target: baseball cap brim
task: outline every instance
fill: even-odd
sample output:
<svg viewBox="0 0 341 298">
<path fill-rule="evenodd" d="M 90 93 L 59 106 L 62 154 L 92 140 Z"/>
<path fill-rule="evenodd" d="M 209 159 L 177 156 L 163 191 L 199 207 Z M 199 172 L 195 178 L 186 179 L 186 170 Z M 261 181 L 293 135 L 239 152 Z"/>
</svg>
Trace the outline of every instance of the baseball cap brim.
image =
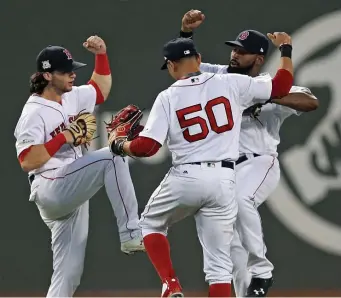
<svg viewBox="0 0 341 298">
<path fill-rule="evenodd" d="M 76 70 L 85 66 L 87 65 L 85 64 L 80 62 L 74 61 L 73 61 L 71 65 L 66 66 L 64 65 L 65 66 L 56 67 L 55 71 L 66 72 L 72 72 Z"/>
<path fill-rule="evenodd" d="M 225 43 L 226 45 L 234 47 L 234 46 L 238 46 L 244 48 L 244 46 L 238 41 L 225 41 Z"/>
<path fill-rule="evenodd" d="M 72 65 L 72 69 L 73 71 L 83 67 L 87 65 L 87 64 L 75 61 L 73 61 Z"/>
</svg>

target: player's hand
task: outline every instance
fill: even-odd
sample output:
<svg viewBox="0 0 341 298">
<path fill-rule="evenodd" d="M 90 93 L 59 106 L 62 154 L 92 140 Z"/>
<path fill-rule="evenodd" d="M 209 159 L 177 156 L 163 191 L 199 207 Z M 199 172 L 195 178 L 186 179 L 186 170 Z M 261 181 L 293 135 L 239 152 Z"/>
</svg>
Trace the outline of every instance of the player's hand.
<svg viewBox="0 0 341 298">
<path fill-rule="evenodd" d="M 66 139 L 67 144 L 73 144 L 74 142 L 74 138 L 70 131 L 66 130 L 65 130 L 61 133 L 63 133 Z"/>
<path fill-rule="evenodd" d="M 267 37 L 271 40 L 274 45 L 279 48 L 282 44 L 288 44 L 292 45 L 291 38 L 287 33 L 283 32 L 276 32 L 272 33 L 267 33 Z"/>
<path fill-rule="evenodd" d="M 90 36 L 83 44 L 84 47 L 89 51 L 95 54 L 102 54 L 106 53 L 106 45 L 102 38 L 101 38 L 96 35 L 94 36 Z"/>
<path fill-rule="evenodd" d="M 194 29 L 200 26 L 203 21 L 204 21 L 205 17 L 205 15 L 199 10 L 193 10 L 193 9 L 189 11 L 183 16 L 182 23 L 182 25 L 181 30 L 184 32 L 190 32 Z"/>
</svg>

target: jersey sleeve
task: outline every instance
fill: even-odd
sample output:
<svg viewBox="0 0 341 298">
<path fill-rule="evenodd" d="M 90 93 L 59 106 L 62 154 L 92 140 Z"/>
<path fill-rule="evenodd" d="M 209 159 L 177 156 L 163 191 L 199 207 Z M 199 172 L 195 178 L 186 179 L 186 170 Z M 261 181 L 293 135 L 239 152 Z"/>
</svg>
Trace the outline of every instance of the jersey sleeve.
<svg viewBox="0 0 341 298">
<path fill-rule="evenodd" d="M 17 158 L 21 152 L 30 147 L 34 145 L 44 144 L 45 138 L 45 127 L 43 119 L 41 118 L 39 114 L 32 114 L 34 113 L 28 115 L 22 116 L 19 120 L 15 129 L 14 135 L 16 139 L 16 143 L 15 143 L 17 154 Z"/>
<path fill-rule="evenodd" d="M 242 106 L 247 107 L 257 103 L 264 103 L 265 101 L 270 99 L 272 90 L 272 80 L 271 76 L 267 75 L 262 76 L 252 77 L 246 75 L 234 74 L 227 75 L 230 76 L 237 86 L 239 95 L 240 103 Z"/>
<path fill-rule="evenodd" d="M 283 119 L 284 119 L 292 115 L 300 116 L 303 113 L 301 112 L 296 110 L 289 107 L 288 107 L 281 105 L 276 105 L 277 113 L 281 115 L 279 116 Z"/>
<path fill-rule="evenodd" d="M 161 94 L 159 94 L 154 103 L 143 131 L 138 135 L 145 137 L 153 139 L 162 145 L 163 145 L 167 137 L 169 128 L 169 109 L 167 105 L 163 103 L 164 97 L 161 92 Z"/>
<path fill-rule="evenodd" d="M 200 66 L 200 70 L 203 72 L 211 73 L 222 74 L 227 73 L 227 66 L 223 65 L 214 64 L 206 63 L 201 63 Z"/>
<path fill-rule="evenodd" d="M 87 112 L 92 113 L 94 110 L 96 103 L 96 98 L 97 96 L 96 89 L 90 84 L 86 85 L 84 85 L 76 87 L 73 88 L 75 88 L 75 92 L 77 92 L 78 103 L 78 107 L 79 111 L 85 110 Z"/>
<path fill-rule="evenodd" d="M 296 86 L 292 86 L 292 87 L 289 93 L 305 93 L 309 94 L 315 98 L 316 99 L 317 99 L 312 93 L 310 89 L 306 87 Z"/>
</svg>

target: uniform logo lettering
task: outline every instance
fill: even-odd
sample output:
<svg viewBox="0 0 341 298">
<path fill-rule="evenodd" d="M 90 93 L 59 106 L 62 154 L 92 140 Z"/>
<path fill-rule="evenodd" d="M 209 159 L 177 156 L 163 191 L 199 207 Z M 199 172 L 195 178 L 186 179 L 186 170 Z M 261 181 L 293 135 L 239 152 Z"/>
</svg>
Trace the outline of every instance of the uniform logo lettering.
<svg viewBox="0 0 341 298">
<path fill-rule="evenodd" d="M 34 141 L 35 140 L 31 140 L 25 139 L 21 141 L 20 144 L 24 144 L 33 143 Z"/>
<path fill-rule="evenodd" d="M 66 127 L 64 123 L 62 123 L 50 133 L 50 135 L 52 138 L 56 136 L 58 134 L 66 129 Z"/>
<path fill-rule="evenodd" d="M 69 120 L 68 118 L 70 124 L 71 123 L 74 121 L 76 121 L 74 120 L 78 117 L 75 115 L 73 116 L 69 116 Z"/>
<path fill-rule="evenodd" d="M 66 49 L 63 50 L 63 51 L 66 55 L 68 60 L 72 60 L 72 56 L 70 52 Z"/>
</svg>

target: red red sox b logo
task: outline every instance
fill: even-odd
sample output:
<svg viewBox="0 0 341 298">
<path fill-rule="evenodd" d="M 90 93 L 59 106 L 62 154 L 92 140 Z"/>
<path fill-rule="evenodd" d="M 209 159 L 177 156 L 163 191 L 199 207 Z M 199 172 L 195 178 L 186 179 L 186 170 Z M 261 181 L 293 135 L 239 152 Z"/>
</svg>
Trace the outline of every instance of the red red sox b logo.
<svg viewBox="0 0 341 298">
<path fill-rule="evenodd" d="M 241 33 L 238 39 L 240 40 L 244 40 L 249 36 L 249 32 L 247 31 L 245 31 Z"/>
<path fill-rule="evenodd" d="M 72 56 L 70 52 L 66 49 L 63 50 L 63 51 L 66 55 L 68 60 L 72 60 Z"/>
</svg>

